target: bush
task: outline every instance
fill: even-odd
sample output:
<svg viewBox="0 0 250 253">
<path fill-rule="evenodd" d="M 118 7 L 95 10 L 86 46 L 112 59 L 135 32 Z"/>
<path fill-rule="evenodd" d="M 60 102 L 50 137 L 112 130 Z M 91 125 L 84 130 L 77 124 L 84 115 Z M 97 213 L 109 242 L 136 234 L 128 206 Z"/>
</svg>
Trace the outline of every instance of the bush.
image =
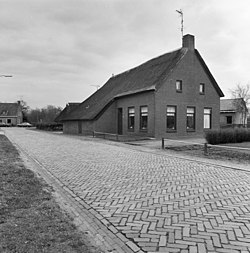
<svg viewBox="0 0 250 253">
<path fill-rule="evenodd" d="M 63 124 L 59 123 L 37 123 L 36 126 L 36 128 L 40 130 L 51 131 L 62 131 L 63 129 Z"/>
<path fill-rule="evenodd" d="M 214 145 L 216 144 L 235 143 L 240 143 L 246 141 L 250 141 L 250 130 L 248 129 L 237 128 L 235 129 L 216 130 L 212 130 L 206 133 L 205 137 L 207 142 L 210 144 Z"/>
</svg>

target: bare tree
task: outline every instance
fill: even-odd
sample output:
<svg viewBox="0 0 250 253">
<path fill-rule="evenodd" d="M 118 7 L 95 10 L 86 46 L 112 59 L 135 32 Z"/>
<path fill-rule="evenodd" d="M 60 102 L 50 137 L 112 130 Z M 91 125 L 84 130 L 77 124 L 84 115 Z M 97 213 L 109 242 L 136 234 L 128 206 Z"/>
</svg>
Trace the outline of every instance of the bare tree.
<svg viewBox="0 0 250 253">
<path fill-rule="evenodd" d="M 249 84 L 245 85 L 237 84 L 235 88 L 233 90 L 229 90 L 231 91 L 232 98 L 236 100 L 234 100 L 234 105 L 236 109 L 236 111 L 240 113 L 241 115 L 241 120 L 243 125 L 247 124 L 246 123 L 247 118 L 249 109 L 248 108 L 249 104 L 250 106 L 250 86 Z"/>
<path fill-rule="evenodd" d="M 20 103 L 22 109 L 23 117 L 23 121 L 26 122 L 27 120 L 27 116 L 30 108 L 27 104 L 27 102 L 23 100 L 18 100 L 20 101 L 16 101 Z"/>
<path fill-rule="evenodd" d="M 28 117 L 29 122 L 34 123 L 52 123 L 62 110 L 62 108 L 61 107 L 57 107 L 52 105 L 49 105 L 41 109 L 38 108 L 29 110 Z"/>
</svg>

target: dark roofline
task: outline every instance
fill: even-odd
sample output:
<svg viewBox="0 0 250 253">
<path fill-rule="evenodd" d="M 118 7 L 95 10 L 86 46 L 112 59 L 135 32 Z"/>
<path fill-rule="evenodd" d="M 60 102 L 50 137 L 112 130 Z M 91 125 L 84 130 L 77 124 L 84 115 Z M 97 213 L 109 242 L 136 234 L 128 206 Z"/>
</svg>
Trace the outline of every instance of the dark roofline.
<svg viewBox="0 0 250 253">
<path fill-rule="evenodd" d="M 197 49 L 195 49 L 195 52 L 201 64 L 208 76 L 213 85 L 220 97 L 224 97 L 224 94 L 217 83 L 210 71 L 205 62 L 201 56 Z"/>
<path fill-rule="evenodd" d="M 91 119 L 89 120 L 94 120 L 98 119 L 109 106 L 116 100 L 122 97 L 132 96 L 137 94 L 149 92 L 155 91 L 155 89 L 153 88 L 150 89 L 137 91 L 132 93 L 123 94 L 115 96 L 111 101 L 109 101 L 97 115 Z"/>
</svg>

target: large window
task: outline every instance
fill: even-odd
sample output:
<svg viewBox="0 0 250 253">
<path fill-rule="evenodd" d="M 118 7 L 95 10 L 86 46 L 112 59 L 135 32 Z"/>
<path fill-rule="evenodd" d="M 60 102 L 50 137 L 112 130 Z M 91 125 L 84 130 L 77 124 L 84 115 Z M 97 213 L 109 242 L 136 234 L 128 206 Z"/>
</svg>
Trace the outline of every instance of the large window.
<svg viewBox="0 0 250 253">
<path fill-rule="evenodd" d="M 135 108 L 133 107 L 129 107 L 128 110 L 128 129 L 132 131 L 134 130 L 135 122 Z"/>
<path fill-rule="evenodd" d="M 176 91 L 178 92 L 182 92 L 182 80 L 176 80 Z"/>
<path fill-rule="evenodd" d="M 167 106 L 167 123 L 166 121 L 167 127 L 167 131 L 172 131 L 176 130 L 176 106 Z"/>
<path fill-rule="evenodd" d="M 148 126 L 148 107 L 146 106 L 141 106 L 140 109 L 140 129 L 143 130 L 147 130 Z"/>
<path fill-rule="evenodd" d="M 187 107 L 187 130 L 191 130 L 189 131 L 195 130 L 195 108 L 193 107 Z"/>
<path fill-rule="evenodd" d="M 204 108 L 204 129 L 211 129 L 211 123 L 212 113 L 212 109 L 210 108 Z"/>
</svg>

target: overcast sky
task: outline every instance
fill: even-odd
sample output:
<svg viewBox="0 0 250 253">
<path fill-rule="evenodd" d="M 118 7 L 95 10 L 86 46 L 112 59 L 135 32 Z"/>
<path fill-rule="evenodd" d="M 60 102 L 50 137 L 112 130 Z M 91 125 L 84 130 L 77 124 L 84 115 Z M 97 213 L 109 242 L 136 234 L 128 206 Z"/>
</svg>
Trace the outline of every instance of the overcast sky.
<svg viewBox="0 0 250 253">
<path fill-rule="evenodd" d="M 237 83 L 246 84 L 250 82 L 250 0 L 235 1 L 231 0 L 106 0 L 0 0 L 0 75 L 13 75 L 12 78 L 0 78 L 0 102 L 13 102 L 22 99 L 32 108 L 40 108 L 51 105 L 64 107 L 67 102 L 81 102 L 94 92 L 97 85 L 101 86 L 114 74 L 118 74 L 160 55 L 181 47 L 180 18 L 176 10 L 182 9 L 184 13 L 184 34 L 194 34 L 196 46 L 225 95 L 230 98 L 230 91 Z"/>
</svg>

